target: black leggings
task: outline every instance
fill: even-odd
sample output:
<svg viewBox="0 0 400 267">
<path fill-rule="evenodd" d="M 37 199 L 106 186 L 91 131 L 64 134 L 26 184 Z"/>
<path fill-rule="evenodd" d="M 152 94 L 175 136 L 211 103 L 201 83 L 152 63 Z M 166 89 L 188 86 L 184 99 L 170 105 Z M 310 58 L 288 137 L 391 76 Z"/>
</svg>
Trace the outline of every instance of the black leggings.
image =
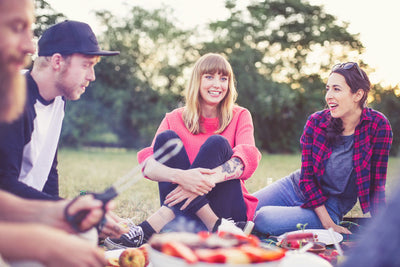
<svg viewBox="0 0 400 267">
<path fill-rule="evenodd" d="M 195 213 L 208 203 L 216 215 L 221 218 L 229 218 L 235 221 L 247 221 L 246 208 L 243 196 L 240 179 L 233 179 L 224 182 L 218 183 L 207 195 L 199 196 L 192 201 L 184 210 L 180 211 L 180 207 L 185 203 L 185 200 L 175 205 L 172 209 L 177 217 L 181 215 L 199 221 Z M 186 151 L 184 148 L 175 156 L 164 163 L 167 166 L 186 170 L 199 167 L 212 169 L 221 165 L 232 158 L 233 152 L 229 143 L 226 138 L 220 135 L 214 135 L 209 137 L 201 147 L 193 163 L 191 165 Z M 156 138 L 154 146 L 154 152 L 172 138 L 180 138 L 174 131 L 168 130 L 159 134 Z M 166 197 L 171 191 L 177 187 L 177 184 L 166 182 L 159 182 L 160 205 L 163 205 Z"/>
</svg>

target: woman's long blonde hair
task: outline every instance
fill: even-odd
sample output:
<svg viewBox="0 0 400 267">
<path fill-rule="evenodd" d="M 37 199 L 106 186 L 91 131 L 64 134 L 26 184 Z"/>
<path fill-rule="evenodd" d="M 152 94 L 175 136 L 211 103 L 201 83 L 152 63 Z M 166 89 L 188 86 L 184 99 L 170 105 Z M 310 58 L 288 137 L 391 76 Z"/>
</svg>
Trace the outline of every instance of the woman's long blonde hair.
<svg viewBox="0 0 400 267">
<path fill-rule="evenodd" d="M 218 54 L 210 53 L 204 55 L 195 63 L 188 86 L 186 90 L 185 99 L 186 105 L 183 114 L 183 120 L 188 130 L 194 134 L 199 134 L 202 130 L 200 127 L 200 118 L 201 114 L 200 99 L 200 92 L 199 92 L 202 74 L 212 74 L 216 73 L 224 75 L 228 77 L 228 87 L 227 94 L 218 106 L 219 127 L 215 133 L 218 134 L 224 131 L 231 121 L 232 119 L 233 108 L 237 97 L 237 93 L 234 82 L 234 76 L 231 65 L 229 63 L 225 58 Z"/>
</svg>

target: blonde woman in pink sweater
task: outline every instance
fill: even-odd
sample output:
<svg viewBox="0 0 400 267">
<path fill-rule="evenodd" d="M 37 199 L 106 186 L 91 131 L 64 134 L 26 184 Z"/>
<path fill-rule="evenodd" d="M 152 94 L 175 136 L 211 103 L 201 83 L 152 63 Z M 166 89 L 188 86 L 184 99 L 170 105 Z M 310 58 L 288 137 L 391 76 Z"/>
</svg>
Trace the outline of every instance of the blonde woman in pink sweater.
<svg viewBox="0 0 400 267">
<path fill-rule="evenodd" d="M 235 104 L 237 93 L 234 83 L 234 75 L 230 64 L 225 58 L 217 54 L 206 54 L 199 59 L 194 66 L 185 97 L 186 105 L 166 114 L 159 127 L 152 145 L 138 152 L 138 159 L 140 163 L 147 161 L 143 170 L 144 175 L 148 178 L 159 183 L 159 189 L 161 208 L 139 225 L 131 226 L 129 233 L 123 235 L 118 239 L 107 238 L 105 244 L 110 248 L 138 247 L 149 239 L 152 234 L 160 232 L 168 224 L 174 230 L 196 231 L 200 230 L 217 231 L 221 223 L 232 223 L 243 228 L 246 222 L 252 220 L 258 200 L 249 194 L 244 185 L 245 180 L 251 177 L 258 165 L 261 155 L 255 145 L 253 124 L 250 112 L 246 109 Z M 183 142 L 184 148 L 174 157 L 162 164 L 150 157 L 155 151 L 169 140 L 177 137 Z M 172 224 L 178 221 L 180 217 L 185 217 L 185 225 L 191 225 L 193 229 L 182 229 L 182 225 Z"/>
</svg>

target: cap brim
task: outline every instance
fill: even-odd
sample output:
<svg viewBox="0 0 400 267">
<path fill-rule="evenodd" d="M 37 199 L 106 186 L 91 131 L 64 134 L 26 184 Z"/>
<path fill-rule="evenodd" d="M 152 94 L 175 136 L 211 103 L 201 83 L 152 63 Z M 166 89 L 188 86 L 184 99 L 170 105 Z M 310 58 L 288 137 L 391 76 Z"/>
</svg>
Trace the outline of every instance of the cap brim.
<svg viewBox="0 0 400 267">
<path fill-rule="evenodd" d="M 106 56 L 111 56 L 118 55 L 121 53 L 118 51 L 110 51 L 98 50 L 100 51 L 90 52 L 84 52 L 83 54 L 87 55 L 91 55 Z"/>
</svg>

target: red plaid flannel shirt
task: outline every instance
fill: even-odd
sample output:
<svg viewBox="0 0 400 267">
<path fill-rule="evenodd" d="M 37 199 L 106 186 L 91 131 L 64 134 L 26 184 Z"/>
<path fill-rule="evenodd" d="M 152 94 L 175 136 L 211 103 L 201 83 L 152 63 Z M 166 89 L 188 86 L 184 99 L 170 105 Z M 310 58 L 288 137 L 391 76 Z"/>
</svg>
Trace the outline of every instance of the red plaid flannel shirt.
<svg viewBox="0 0 400 267">
<path fill-rule="evenodd" d="M 362 114 L 360 122 L 355 129 L 354 138 L 354 146 L 353 165 L 356 175 L 357 192 L 359 200 L 363 213 L 371 212 L 373 215 L 381 204 L 385 204 L 385 187 L 389 152 L 392 142 L 392 132 L 390 124 L 386 117 L 381 113 L 370 108 L 364 108 Z M 327 142 L 326 135 L 326 129 L 329 123 L 331 116 L 329 110 L 324 110 L 315 113 L 310 116 L 307 121 L 302 135 L 300 141 L 302 148 L 302 159 L 301 176 L 299 185 L 307 200 L 302 206 L 305 208 L 314 208 L 324 204 L 328 197 L 322 193 L 320 182 L 324 172 L 327 161 L 332 153 L 332 149 Z"/>
</svg>

